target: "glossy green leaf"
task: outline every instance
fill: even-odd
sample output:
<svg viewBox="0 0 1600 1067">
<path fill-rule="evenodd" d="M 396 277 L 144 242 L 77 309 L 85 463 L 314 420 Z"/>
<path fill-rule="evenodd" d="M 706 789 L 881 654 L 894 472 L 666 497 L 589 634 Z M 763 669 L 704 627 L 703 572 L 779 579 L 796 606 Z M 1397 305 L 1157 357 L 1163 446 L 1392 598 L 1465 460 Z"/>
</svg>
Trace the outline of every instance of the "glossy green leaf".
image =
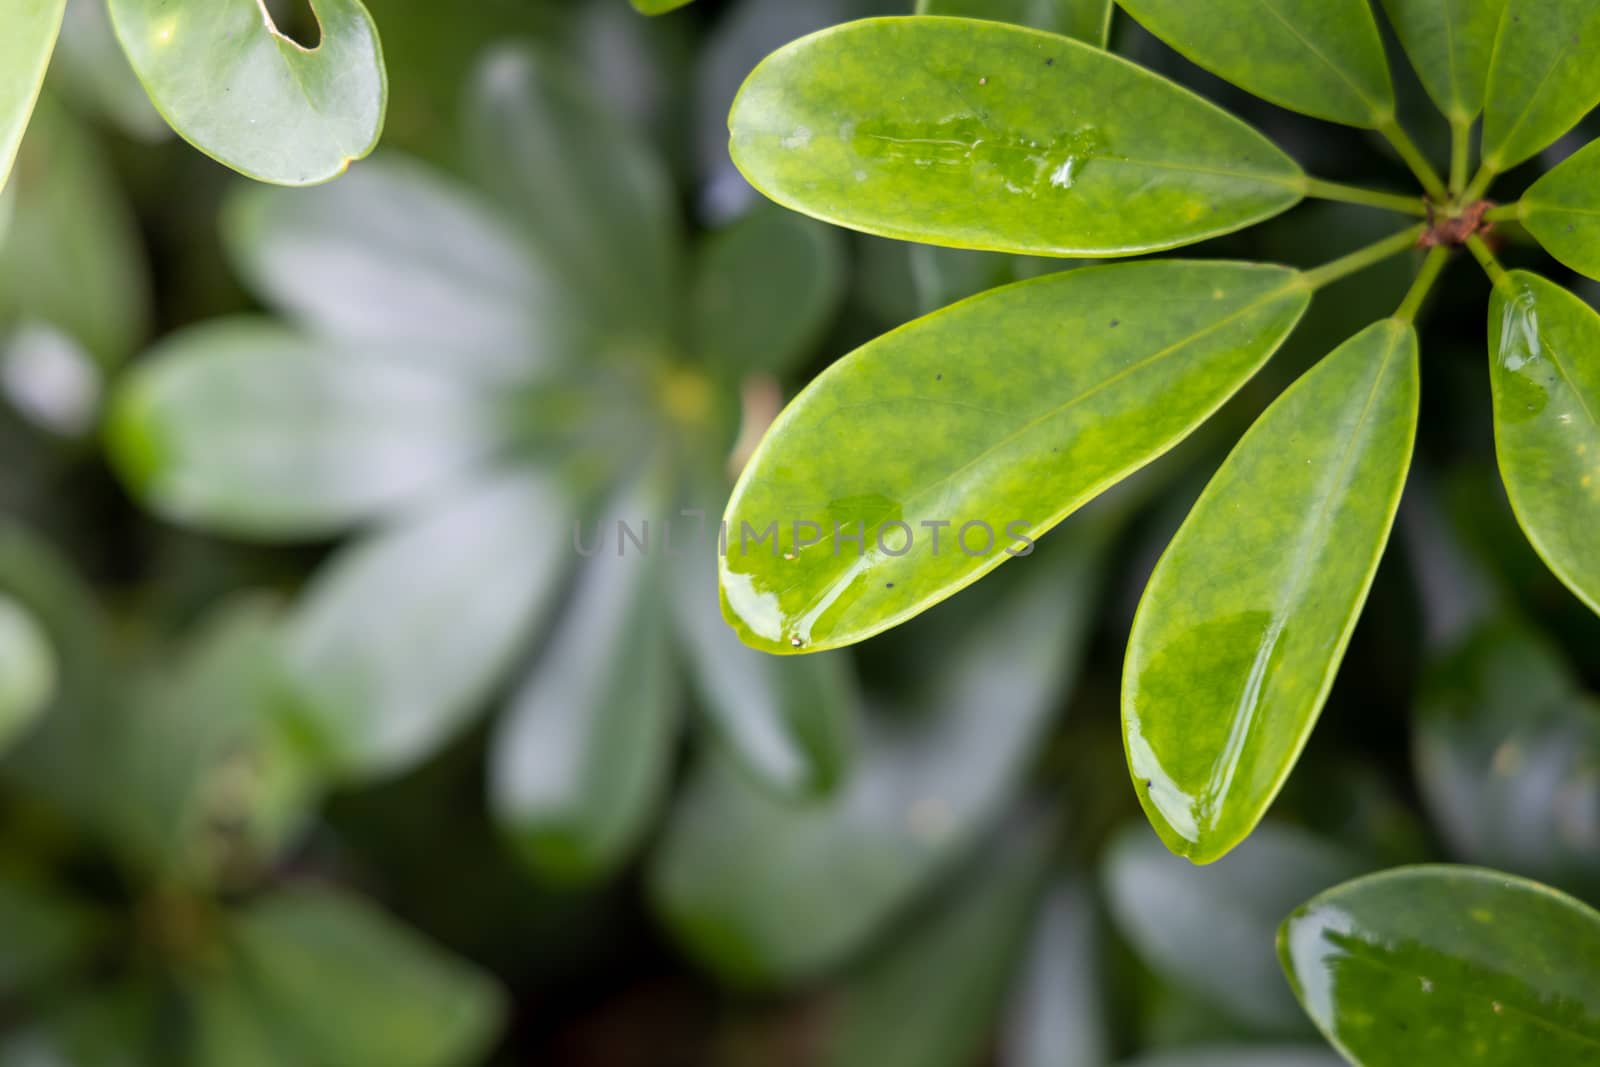
<svg viewBox="0 0 1600 1067">
<path fill-rule="evenodd" d="M 1426 90 L 1443 113 L 1454 122 L 1468 123 L 1482 111 L 1492 54 L 1508 0 L 1383 0 L 1383 7 Z"/>
<path fill-rule="evenodd" d="M 1113 6 L 1112 0 L 917 0 L 917 14 L 979 18 L 1013 23 L 1068 36 L 1103 49 L 1108 43 Z"/>
<path fill-rule="evenodd" d="M 356 521 L 397 510 L 456 482 L 507 440 L 492 390 L 450 374 L 434 360 L 412 359 L 384 347 L 314 340 L 265 320 L 234 319 L 195 326 L 163 342 L 124 379 L 113 400 L 107 431 L 113 457 L 126 483 L 153 508 L 169 518 L 248 537 L 287 538 L 328 534 Z"/>
<path fill-rule="evenodd" d="M 310 50 L 279 32 L 261 0 L 108 0 L 113 25 L 129 61 L 159 111 L 182 137 L 206 154 L 249 177 L 284 185 L 306 185 L 331 180 L 372 150 L 381 134 L 387 98 L 387 81 L 377 29 L 360 0 L 311 0 L 320 28 L 320 41 Z"/>
<path fill-rule="evenodd" d="M 1320 713 L 1385 547 L 1410 463 L 1418 419 L 1419 375 L 1416 331 L 1397 320 L 1383 320 L 1342 345 L 1281 395 L 1244 437 L 1205 490 L 1154 571 L 1136 617 L 1124 664 L 1123 723 L 1130 768 L 1146 813 L 1168 847 L 1200 864 L 1218 859 L 1247 836 L 1279 792 Z"/>
<path fill-rule="evenodd" d="M 51 68 L 51 79 L 77 108 L 110 120 L 123 133 L 148 143 L 170 138 L 173 132 L 152 104 L 133 71 L 114 33 L 105 0 L 67 0 L 65 19 Z"/>
<path fill-rule="evenodd" d="M 1033 568 L 967 593 L 961 608 L 927 617 L 903 631 L 911 676 L 893 700 L 863 719 L 861 745 L 847 777 L 831 795 L 805 804 L 786 803 L 754 785 L 725 759 L 707 758 L 689 782 L 651 874 L 651 891 L 668 924 L 691 951 L 727 979 L 746 985 L 792 982 L 815 976 L 860 949 L 973 843 L 1019 786 L 1021 772 L 1078 668 L 1112 525 L 1085 514 L 1070 528 L 1079 535 L 1039 549 Z"/>
<path fill-rule="evenodd" d="M 970 875 L 957 881 L 887 949 L 868 961 L 839 986 L 827 1046 L 819 1062 L 827 1067 L 969 1067 L 980 1059 L 1010 989 L 1035 909 L 1045 887 L 1051 850 L 1042 825 L 1015 829 L 976 856 Z"/>
<path fill-rule="evenodd" d="M 288 624 L 288 671 L 309 728 L 336 769 L 358 778 L 401 772 L 433 752 L 471 718 L 510 665 L 557 586 L 569 552 L 571 508 L 563 492 L 532 471 L 517 471 L 486 478 L 433 501 L 427 510 L 374 538 L 349 546 L 314 579 Z"/>
<path fill-rule="evenodd" d="M 7 748 L 45 709 L 56 693 L 58 665 L 57 657 L 49 638 L 33 615 L 12 597 L 0 590 L 0 750 Z"/>
<path fill-rule="evenodd" d="M 496 728 L 491 747 L 489 792 L 494 818 L 532 869 L 551 881 L 577 885 L 602 879 L 626 861 L 661 803 L 677 732 L 680 693 L 670 653 L 661 546 L 654 542 L 642 551 L 614 530 L 579 567 L 571 595 L 543 649 Z M 603 516 L 638 531 L 645 517 L 658 512 L 654 494 L 637 489 L 621 493 Z"/>
<path fill-rule="evenodd" d="M 1284 915 L 1309 895 L 1363 872 L 1360 864 L 1341 850 L 1321 840 L 1285 826 L 1269 823 L 1217 865 L 1200 869 L 1172 855 L 1142 826 L 1129 827 L 1116 839 L 1105 865 L 1105 893 L 1118 927 L 1144 960 L 1164 978 L 1225 1012 L 1231 1018 L 1264 1032 L 1289 1033 L 1304 1029 L 1304 1019 L 1283 981 L 1272 951 L 1273 935 Z"/>
<path fill-rule="evenodd" d="M 505 996 L 489 976 L 434 946 L 357 899 L 330 890 L 306 887 L 279 890 L 260 898 L 228 922 L 228 940 L 255 1011 L 289 1054 L 276 1062 L 292 1062 L 314 1067 L 380 1063 L 390 1067 L 465 1067 L 482 1062 L 502 1023 Z"/>
<path fill-rule="evenodd" d="M 911 17 L 859 21 L 809 36 L 780 49 L 758 66 L 737 96 L 730 120 L 733 159 L 753 185 L 778 203 L 828 221 L 879 235 L 960 247 L 1061 256 L 1112 256 L 1179 246 L 1239 229 L 1287 210 L 1305 194 L 1305 177 L 1296 164 L 1255 131 L 1208 102 L 1120 58 L 1060 36 L 994 22 Z"/>
<path fill-rule="evenodd" d="M 421 164 L 393 155 L 377 158 L 334 183 L 305 191 L 243 186 L 229 203 L 224 220 L 228 248 L 241 273 L 262 297 L 320 334 L 340 340 L 416 352 L 458 371 L 500 381 L 523 379 L 571 355 L 580 330 L 556 269 L 539 263 L 526 244 L 508 232 L 507 218 L 462 184 L 447 179 Z"/>
<path fill-rule="evenodd" d="M 615 335 L 636 331 L 646 343 L 659 344 L 679 318 L 681 259 L 679 214 L 670 177 L 649 143 L 625 125 L 558 59 L 523 48 L 507 46 L 493 49 L 478 66 L 470 92 L 466 127 L 471 159 L 484 182 L 570 288 L 569 300 Z"/>
<path fill-rule="evenodd" d="M 1344 1067 L 1345 1062 L 1333 1053 L 1310 1047 L 1257 1045 L 1199 1047 L 1155 1053 L 1124 1062 L 1120 1067 Z"/>
<path fill-rule="evenodd" d="M 1113 1038 L 1110 1023 L 1110 1007 L 1101 958 L 1103 948 L 1098 901 L 1091 885 L 1079 875 L 1058 880 L 1050 887 L 1034 919 L 1026 958 L 1017 976 L 1002 1042 L 1002 1067 L 1107 1067 L 1112 1061 Z"/>
<path fill-rule="evenodd" d="M 1596 961 L 1600 959 L 1600 914 L 1576 900 L 1532 882 L 1481 869 L 1437 866 L 1394 869 L 1337 887 L 1309 902 L 1286 920 L 1279 935 L 1279 954 L 1297 994 L 1319 1028 L 1348 1059 L 1365 1067 L 1411 1067 L 1416 1064 L 1447 1063 L 1475 1067 L 1520 1067 L 1542 1063 L 1582 1067 L 1600 1062 L 1600 988 L 1596 984 Z"/>
<path fill-rule="evenodd" d="M 1567 266 L 1590 277 L 1600 279 L 1600 187 L 1600 140 L 1591 143 L 1540 178 L 1525 194 L 1518 209 L 1520 221 L 1550 254 Z"/>
<path fill-rule="evenodd" d="M 37 97 L 61 27 L 66 0 L 0 0 L 0 21 L 7 29 L 0 39 L 0 188 L 4 187 Z"/>
<path fill-rule="evenodd" d="M 844 294 L 846 266 L 838 232 L 803 217 L 763 204 L 738 221 L 708 237 L 698 258 L 691 301 L 690 343 L 692 352 L 732 379 L 758 373 L 782 375 L 809 354 L 832 322 Z"/>
<path fill-rule="evenodd" d="M 1571 670 L 1539 635 L 1511 621 L 1489 620 L 1431 668 L 1419 695 L 1414 742 L 1419 788 L 1432 818 L 1458 858 L 1506 869 L 1587 894 L 1600 890 L 1600 703 L 1580 690 Z"/>
<path fill-rule="evenodd" d="M 1491 298 L 1489 347 L 1496 445 L 1500 470 L 1515 514 L 1529 541 L 1559 579 L 1592 610 L 1600 612 L 1600 543 L 1593 534 L 1600 526 L 1600 317 L 1574 294 L 1536 275 L 1517 270 L 1508 277 L 1509 292 L 1497 288 Z"/>
<path fill-rule="evenodd" d="M 1528 159 L 1572 129 L 1600 100 L 1600 65 L 1593 62 L 1593 50 L 1600 37 L 1600 0 L 1508 0 L 1489 73 L 1482 134 L 1483 164 L 1502 172 Z"/>
<path fill-rule="evenodd" d="M 1201 5 L 1188 0 L 1119 0 L 1120 5 L 1156 36 L 1200 66 L 1269 101 L 1312 116 L 1359 127 L 1376 127 L 1394 119 L 1395 101 L 1387 60 L 1369 0 L 1213 0 Z"/>
<path fill-rule="evenodd" d="M 783 412 L 744 471 L 728 507 L 729 543 L 720 572 L 725 614 L 747 643 L 774 652 L 816 651 L 860 641 L 912 617 L 997 567 L 1087 501 L 1175 445 L 1248 380 L 1286 337 L 1308 305 L 1309 293 L 1301 274 L 1278 266 L 1168 261 L 1084 268 L 996 290 L 902 327 L 833 364 Z"/>
</svg>

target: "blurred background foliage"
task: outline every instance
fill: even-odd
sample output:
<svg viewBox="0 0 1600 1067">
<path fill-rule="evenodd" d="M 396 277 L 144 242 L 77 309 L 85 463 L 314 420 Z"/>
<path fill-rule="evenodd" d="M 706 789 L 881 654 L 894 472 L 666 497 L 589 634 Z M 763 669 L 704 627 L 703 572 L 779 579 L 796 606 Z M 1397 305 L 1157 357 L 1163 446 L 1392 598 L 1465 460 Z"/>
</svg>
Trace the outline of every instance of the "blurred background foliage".
<svg viewBox="0 0 1600 1067">
<path fill-rule="evenodd" d="M 868 0 L 707 0 L 651 21 L 620 0 L 374 0 L 393 91 L 383 148 L 333 185 L 294 192 L 251 185 L 175 142 L 142 103 L 94 0 L 77 0 L 0 215 L 0 1065 L 596 1065 L 1307 1067 L 1335 1063 L 1295 1005 L 1273 955 L 1273 931 L 1292 907 L 1348 876 L 1437 857 L 1524 873 L 1593 900 L 1600 891 L 1600 623 L 1556 583 L 1516 531 L 1493 469 L 1480 312 L 1485 284 L 1466 263 L 1429 321 L 1423 432 L 1401 523 L 1319 730 L 1268 824 L 1226 861 L 1201 870 L 1169 855 L 1141 820 L 1117 738 L 1119 656 L 1147 573 L 1200 487 L 1252 416 L 1317 357 L 1395 304 L 1406 265 L 1359 275 L 1322 294 L 1293 342 L 1207 431 L 1045 540 L 1036 556 L 859 650 L 780 662 L 743 649 L 719 621 L 707 542 L 670 559 L 658 539 L 720 513 L 731 470 L 794 388 L 876 333 L 988 286 L 1072 264 L 931 249 L 837 232 L 761 204 L 726 160 L 724 118 L 735 88 L 762 55 L 812 28 L 909 5 Z M 1397 163 L 1366 133 L 1306 123 L 1210 78 L 1120 18 L 1112 47 L 1233 108 L 1330 180 L 1399 183 Z M 1317 203 L 1190 253 L 1314 265 L 1382 235 L 1383 217 Z M 618 560 L 615 521 L 655 517 L 655 551 Z M 313 29 L 297 0 L 274 5 L 284 26 Z M 1430 108 L 1408 83 L 1406 112 L 1425 129 Z"/>
</svg>

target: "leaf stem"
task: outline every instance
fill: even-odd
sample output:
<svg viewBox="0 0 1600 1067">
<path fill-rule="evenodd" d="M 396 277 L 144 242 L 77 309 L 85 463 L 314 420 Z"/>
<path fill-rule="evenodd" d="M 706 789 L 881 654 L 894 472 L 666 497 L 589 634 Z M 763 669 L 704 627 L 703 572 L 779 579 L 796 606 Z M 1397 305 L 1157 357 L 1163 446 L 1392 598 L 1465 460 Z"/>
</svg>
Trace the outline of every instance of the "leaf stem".
<svg viewBox="0 0 1600 1067">
<path fill-rule="evenodd" d="M 1523 210 L 1524 206 L 1522 200 L 1511 204 L 1500 205 L 1490 209 L 1484 214 L 1485 221 L 1498 223 L 1516 221 L 1520 220 L 1523 216 Z"/>
<path fill-rule="evenodd" d="M 1472 235 L 1467 240 L 1466 244 L 1469 250 L 1479 262 L 1495 287 L 1503 293 L 1512 294 L 1513 288 L 1509 276 L 1482 238 L 1477 235 Z"/>
<path fill-rule="evenodd" d="M 1462 202 L 1470 204 L 1483 198 L 1498 173 L 1487 159 L 1477 173 L 1462 195 Z"/>
<path fill-rule="evenodd" d="M 1395 118 L 1391 116 L 1376 128 L 1392 145 L 1420 181 L 1428 195 L 1438 204 L 1446 204 L 1450 199 L 1450 193 L 1437 171 Z"/>
<path fill-rule="evenodd" d="M 1393 317 L 1409 324 L 1414 322 L 1424 302 L 1439 278 L 1450 257 L 1450 249 L 1445 246 L 1439 246 L 1430 250 L 1406 297 Z"/>
<path fill-rule="evenodd" d="M 1427 231 L 1426 224 L 1419 224 L 1305 273 L 1304 278 L 1311 288 L 1319 289 L 1384 260 L 1412 249 Z"/>
<path fill-rule="evenodd" d="M 1427 217 L 1427 207 L 1421 198 L 1389 193 L 1312 178 L 1307 178 L 1306 195 L 1316 198 L 1373 207 L 1419 217 Z"/>
<path fill-rule="evenodd" d="M 1452 133 L 1452 154 L 1449 182 L 1449 191 L 1453 194 L 1460 194 L 1468 183 L 1471 157 L 1471 134 L 1474 123 L 1473 118 L 1469 116 L 1465 118 L 1452 117 L 1450 121 Z"/>
</svg>

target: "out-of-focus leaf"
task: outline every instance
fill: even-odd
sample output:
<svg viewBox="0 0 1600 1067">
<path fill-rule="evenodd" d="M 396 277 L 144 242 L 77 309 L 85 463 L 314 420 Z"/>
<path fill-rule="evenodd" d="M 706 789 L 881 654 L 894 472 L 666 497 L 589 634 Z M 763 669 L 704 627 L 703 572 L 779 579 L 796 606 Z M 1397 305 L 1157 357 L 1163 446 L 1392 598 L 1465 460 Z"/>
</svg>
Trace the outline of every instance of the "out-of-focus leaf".
<svg viewBox="0 0 1600 1067">
<path fill-rule="evenodd" d="M 1121 1067 L 1344 1067 L 1344 1061 L 1333 1053 L 1312 1047 L 1255 1045 L 1196 1047 L 1150 1054 L 1125 1062 Z"/>
<path fill-rule="evenodd" d="M 279 32 L 263 3 L 246 0 L 108 0 L 113 26 L 131 65 L 159 111 L 182 137 L 206 154 L 249 177 L 285 185 L 309 185 L 334 178 L 373 149 L 382 129 L 387 97 L 387 80 L 377 30 L 360 0 L 313 0 L 312 7 L 320 26 L 320 41 L 311 50 Z"/>
<path fill-rule="evenodd" d="M 1013 23 L 1072 37 L 1102 49 L 1108 44 L 1113 7 L 1112 0 L 917 0 L 917 14 L 979 18 Z"/>
<path fill-rule="evenodd" d="M 149 505 L 168 518 L 243 536 L 289 538 L 330 534 L 356 521 L 395 511 L 457 481 L 507 440 L 507 422 L 491 388 L 451 374 L 432 360 L 411 360 L 375 345 L 357 347 L 308 337 L 264 320 L 234 319 L 195 326 L 163 342 L 127 376 L 113 398 L 107 433 L 112 456 L 126 483 Z"/>
<path fill-rule="evenodd" d="M 1468 123 L 1482 111 L 1491 59 L 1507 0 L 1382 0 L 1384 8 L 1426 90 L 1443 113 L 1454 122 Z"/>
<path fill-rule="evenodd" d="M 259 899 L 229 921 L 227 938 L 253 1010 L 286 1054 L 282 1061 L 316 1067 L 382 1064 L 386 1067 L 466 1067 L 479 1063 L 501 1027 L 505 996 L 488 975 L 435 947 L 358 900 L 327 889 L 304 887 L 280 890 Z"/>
<path fill-rule="evenodd" d="M 1417 427 L 1420 380 L 1416 332 L 1408 325 L 1390 318 L 1363 331 L 1317 364 L 1264 412 L 1213 478 L 1154 570 L 1136 616 L 1124 666 L 1122 712 L 1129 765 L 1147 816 L 1170 849 L 1201 864 L 1216 860 L 1248 835 L 1283 786 L 1320 713 L 1385 549 L 1409 466 Z"/>
<path fill-rule="evenodd" d="M 808 354 L 832 320 L 844 294 L 845 266 L 840 237 L 834 230 L 790 212 L 764 205 L 708 238 L 699 255 L 691 304 L 690 341 L 692 351 L 731 379 L 757 373 L 783 375 Z"/>
<path fill-rule="evenodd" d="M 1419 784 L 1433 820 L 1461 859 L 1506 869 L 1583 892 L 1600 891 L 1600 704 L 1577 690 L 1577 681 L 1556 652 L 1534 633 L 1512 622 L 1492 620 L 1472 632 L 1451 654 L 1433 666 L 1420 695 L 1415 728 L 1415 752 Z"/>
<path fill-rule="evenodd" d="M 1352 1062 L 1367 1067 L 1402 1067 L 1430 1063 L 1485 1067 L 1525 1067 L 1530 1064 L 1588 1065 L 1596 1062 L 1600 1039 L 1600 990 L 1595 981 L 1595 961 L 1600 959 L 1600 914 L 1574 899 L 1532 882 L 1477 868 L 1432 866 L 1393 869 L 1331 889 L 1295 911 L 1283 924 L 1278 941 L 1281 960 L 1305 1008 L 1331 1042 Z"/>
<path fill-rule="evenodd" d="M 1026 956 L 1012 1000 L 1009 1020 L 1005 1029 L 1000 1062 L 1006 1067 L 1104 1067 L 1111 1063 L 1113 1043 L 1110 1010 L 1100 963 L 1101 938 L 1097 902 L 1092 887 L 1080 877 L 1062 878 L 1050 888 L 1035 919 Z"/>
<path fill-rule="evenodd" d="M 1593 611 L 1600 612 L 1600 540 L 1593 535 L 1600 526 L 1600 315 L 1568 290 L 1526 271 L 1511 273 L 1508 293 L 1497 287 L 1490 300 L 1489 341 L 1496 447 L 1500 470 L 1517 520 L 1536 551 L 1560 580 Z"/>
<path fill-rule="evenodd" d="M 160 1053 L 155 1022 L 159 1007 L 149 987 L 129 981 L 103 990 L 68 994 L 55 999 L 22 1028 L 10 1030 L 0 1042 L 0 1067 L 170 1067 L 170 1053 Z"/>
<path fill-rule="evenodd" d="M 650 526 L 642 527 L 647 547 L 641 550 L 618 533 L 614 554 L 601 543 L 578 569 L 570 597 L 542 651 L 498 725 L 491 744 L 490 801 L 495 818 L 526 862 L 552 882 L 579 884 L 600 880 L 626 861 L 657 810 L 666 783 L 679 716 L 679 688 L 671 657 L 661 544 L 648 541 Z M 657 511 L 657 493 L 637 484 L 615 496 L 612 507 L 603 510 L 604 522 L 626 523 L 634 532 Z"/>
<path fill-rule="evenodd" d="M 0 955 L 0 993 L 9 999 L 51 988 L 74 971 L 93 949 L 105 927 L 101 916 L 79 903 L 66 888 L 15 872 L 0 873 Z"/>
<path fill-rule="evenodd" d="M 337 182 L 309 190 L 242 187 L 229 204 L 223 221 L 229 249 L 241 272 L 262 296 L 317 332 L 341 340 L 418 352 L 462 373 L 483 373 L 496 380 L 524 378 L 572 353 L 576 325 L 554 269 L 541 266 L 525 244 L 508 232 L 504 218 L 470 192 L 415 162 L 391 155 L 371 161 Z"/>
<path fill-rule="evenodd" d="M 1591 143 L 1545 174 L 1526 193 L 1518 206 L 1519 220 L 1550 254 L 1567 266 L 1592 278 L 1600 279 L 1600 190 L 1600 140 Z"/>
<path fill-rule="evenodd" d="M 1483 164 L 1498 173 L 1523 162 L 1565 134 L 1600 102 L 1600 65 L 1593 62 L 1593 48 L 1600 35 L 1600 0 L 1508 0 L 1493 55 L 1487 86 L 1482 135 Z"/>
<path fill-rule="evenodd" d="M 105 0 L 67 0 L 66 15 L 52 65 L 52 85 L 79 108 L 102 115 L 130 137 L 153 142 L 170 137 L 172 131 L 143 90 L 114 34 Z"/>
<path fill-rule="evenodd" d="M 93 428 L 100 414 L 103 384 L 99 365 L 76 340 L 52 326 L 31 321 L 0 340 L 0 394 L 19 413 L 41 429 L 68 438 L 82 437 Z"/>
<path fill-rule="evenodd" d="M 909 619 L 993 570 L 1092 498 L 1176 445 L 1247 381 L 1289 334 L 1310 300 L 1302 275 L 1276 266 L 1167 260 L 1079 269 L 1000 289 L 957 305 L 875 340 L 831 366 L 780 414 L 741 476 L 726 513 L 730 538 L 720 575 L 725 615 L 751 646 L 779 653 L 820 651 L 860 641 Z M 863 543 L 835 540 L 839 531 Z"/>
<path fill-rule="evenodd" d="M 0 328 L 19 322 L 47 322 L 81 343 L 103 369 L 114 366 L 137 348 L 148 326 L 148 282 L 143 253 L 133 214 L 96 143 L 68 112 L 47 96 L 42 100 L 18 158 L 13 182 L 17 213 L 0 249 Z"/>
<path fill-rule="evenodd" d="M 863 723 L 861 745 L 849 776 L 828 798 L 801 805 L 786 804 L 754 786 L 724 760 L 708 759 L 691 781 L 652 873 L 652 895 L 676 934 L 698 957 L 729 979 L 746 984 L 793 982 L 819 974 L 865 944 L 976 839 L 1017 786 L 1021 770 L 1073 677 L 1084 641 L 1109 524 L 1087 517 L 1023 565 L 1014 584 L 1002 581 L 968 595 L 962 610 L 930 618 L 908 632 L 923 671 L 919 684 Z"/>
<path fill-rule="evenodd" d="M 784 206 L 867 233 L 958 247 L 1055 256 L 1113 256 L 1180 246 L 1239 229 L 1286 211 L 1304 196 L 1306 178 L 1294 162 L 1238 119 L 1158 76 L 1083 43 L 1002 23 L 911 17 L 860 21 L 820 32 L 784 47 L 762 62 L 741 89 L 730 118 L 732 158 L 753 185 Z"/>
<path fill-rule="evenodd" d="M 1198 868 L 1166 851 L 1159 840 L 1142 827 L 1129 827 L 1114 843 L 1104 872 L 1107 901 L 1120 930 L 1152 968 L 1174 983 L 1226 1012 L 1230 1017 L 1266 1033 L 1291 1033 L 1305 1029 L 1305 1020 L 1284 982 L 1272 952 L 1273 934 L 1286 914 L 1309 895 L 1361 873 L 1362 865 L 1332 845 L 1296 830 L 1267 823 L 1231 854 L 1210 867 Z"/>
<path fill-rule="evenodd" d="M 509 215 L 520 222 L 547 262 L 557 265 L 576 305 L 625 341 L 631 330 L 654 343 L 669 335 L 681 312 L 675 305 L 682 273 L 679 225 L 669 176 L 649 145 L 605 109 L 556 59 L 509 45 L 494 50 L 479 64 L 471 91 L 467 127 L 471 155 L 487 187 L 499 195 Z"/>
<path fill-rule="evenodd" d="M 4 187 L 36 100 L 62 24 L 65 0 L 5 0 L 0 5 L 0 19 L 7 28 L 0 40 L 0 188 Z"/>
<path fill-rule="evenodd" d="M 915 921 L 913 928 L 841 984 L 823 1063 L 831 1067 L 967 1067 L 979 1059 L 1012 984 L 1032 917 L 1046 884 L 1051 845 L 1044 825 L 1017 830 L 976 856 L 972 871 Z"/>
<path fill-rule="evenodd" d="M 32 724 L 53 699 L 57 688 L 58 661 L 50 640 L 40 624 L 24 606 L 0 589 L 0 752 L 5 749 Z"/>
<path fill-rule="evenodd" d="M 542 613 L 565 568 L 571 506 L 563 490 L 532 470 L 515 470 L 487 478 L 432 501 L 422 513 L 384 533 L 350 546 L 322 570 L 305 594 L 288 625 L 287 648 L 290 680 L 311 730 L 336 769 L 354 777 L 376 777 L 405 770 L 451 737 L 481 706 Z"/>
</svg>

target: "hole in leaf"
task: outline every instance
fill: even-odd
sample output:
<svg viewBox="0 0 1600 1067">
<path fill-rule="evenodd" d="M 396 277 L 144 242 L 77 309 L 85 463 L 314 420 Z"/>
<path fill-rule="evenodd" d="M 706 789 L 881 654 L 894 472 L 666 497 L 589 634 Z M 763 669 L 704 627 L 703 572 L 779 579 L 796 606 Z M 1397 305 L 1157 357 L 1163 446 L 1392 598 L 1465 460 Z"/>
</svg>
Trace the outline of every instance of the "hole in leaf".
<svg viewBox="0 0 1600 1067">
<path fill-rule="evenodd" d="M 322 32 L 320 24 L 310 6 L 310 0 L 260 0 L 278 33 L 306 50 L 313 50 L 321 45 Z"/>
</svg>

